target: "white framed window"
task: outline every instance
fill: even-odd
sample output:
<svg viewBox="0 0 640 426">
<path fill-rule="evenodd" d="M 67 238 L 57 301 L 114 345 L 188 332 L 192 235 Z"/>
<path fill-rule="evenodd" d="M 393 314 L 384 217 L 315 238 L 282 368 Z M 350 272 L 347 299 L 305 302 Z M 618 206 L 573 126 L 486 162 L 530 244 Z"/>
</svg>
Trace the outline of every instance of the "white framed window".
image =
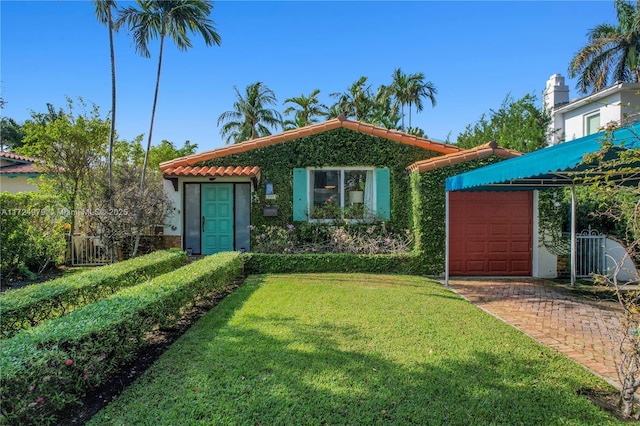
<svg viewBox="0 0 640 426">
<path fill-rule="evenodd" d="M 599 132 L 600 126 L 600 113 L 596 111 L 596 113 L 585 115 L 585 131 L 584 135 L 587 136 Z"/>
<path fill-rule="evenodd" d="M 308 201 L 309 220 L 317 221 L 353 220 L 357 221 L 374 219 L 376 209 L 376 193 L 374 173 L 374 168 L 328 168 L 308 169 L 309 196 Z"/>
<path fill-rule="evenodd" d="M 296 168 L 292 170 L 293 190 L 293 221 L 330 222 L 338 221 L 367 222 L 389 220 L 391 212 L 390 201 L 390 170 L 386 168 L 362 167 L 310 167 L 306 168 Z"/>
</svg>

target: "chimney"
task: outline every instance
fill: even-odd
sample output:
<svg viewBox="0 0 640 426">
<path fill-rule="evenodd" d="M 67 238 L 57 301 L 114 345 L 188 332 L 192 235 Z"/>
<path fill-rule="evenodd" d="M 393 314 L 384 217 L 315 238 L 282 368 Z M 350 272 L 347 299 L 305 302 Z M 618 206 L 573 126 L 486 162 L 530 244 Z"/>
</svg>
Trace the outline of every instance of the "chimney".
<svg viewBox="0 0 640 426">
<path fill-rule="evenodd" d="M 557 73 L 552 75 L 546 83 L 546 87 L 543 93 L 543 106 L 547 111 L 551 111 L 558 106 L 569 102 L 569 88 L 565 85 L 565 81 L 564 77 Z"/>
</svg>

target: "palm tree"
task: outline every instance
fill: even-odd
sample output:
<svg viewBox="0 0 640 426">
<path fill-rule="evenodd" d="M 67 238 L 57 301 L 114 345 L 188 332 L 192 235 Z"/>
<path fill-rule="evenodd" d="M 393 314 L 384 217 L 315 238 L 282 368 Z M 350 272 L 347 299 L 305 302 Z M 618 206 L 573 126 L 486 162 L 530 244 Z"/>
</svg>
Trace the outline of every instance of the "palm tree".
<svg viewBox="0 0 640 426">
<path fill-rule="evenodd" d="M 400 118 L 397 102 L 394 101 L 392 92 L 389 86 L 381 85 L 373 98 L 373 108 L 366 121 L 371 124 L 384 127 L 388 129 L 397 129 Z"/>
<path fill-rule="evenodd" d="M 236 95 L 236 100 L 233 105 L 233 110 L 227 111 L 221 114 L 217 121 L 219 127 L 222 123 L 221 134 L 227 144 L 232 143 L 237 143 L 256 138 L 266 136 L 271 134 L 269 127 L 276 129 L 282 122 L 282 117 L 277 111 L 266 107 L 268 105 L 274 105 L 277 101 L 274 92 L 258 80 L 258 82 L 247 85 L 245 92 L 244 98 L 235 85 L 234 88 Z"/>
<path fill-rule="evenodd" d="M 370 85 L 367 85 L 367 76 L 362 76 L 348 88 L 346 92 L 342 93 L 333 93 L 329 95 L 337 100 L 336 103 L 332 108 L 332 109 L 336 108 L 343 114 L 348 117 L 353 117 L 357 120 L 365 121 L 371 109 L 373 103 L 371 94 Z"/>
<path fill-rule="evenodd" d="M 173 40 L 179 50 L 184 51 L 193 46 L 187 32 L 199 33 L 207 46 L 220 45 L 221 39 L 213 25 L 213 21 L 208 18 L 213 7 L 213 2 L 209 0 L 174 0 L 170 1 L 156 0 L 136 0 L 140 9 L 132 7 L 127 8 L 122 11 L 118 24 L 127 24 L 133 34 L 136 51 L 145 57 L 151 57 L 147 46 L 151 39 L 160 38 L 160 43 L 156 82 L 149 133 L 143 166 L 140 187 L 144 187 L 145 176 L 151 144 L 153 128 L 159 88 L 164 46 L 164 41 L 167 36 Z"/>
<path fill-rule="evenodd" d="M 111 69 L 111 117 L 109 143 L 108 156 L 109 201 L 109 205 L 113 208 L 113 171 L 112 167 L 113 163 L 113 150 L 115 141 L 116 123 L 116 81 L 115 58 L 113 38 L 114 27 L 113 10 L 117 10 L 117 5 L 115 0 L 94 0 L 95 12 L 97 18 L 100 23 L 107 25 L 109 32 L 110 55 Z"/>
<path fill-rule="evenodd" d="M 396 68 L 392 74 L 392 83 L 389 89 L 390 92 L 395 99 L 401 110 L 401 129 L 404 130 L 405 128 L 404 117 L 404 107 L 408 102 L 408 78 L 406 74 L 402 72 L 400 68 Z"/>
<path fill-rule="evenodd" d="M 588 40 L 587 45 L 577 52 L 571 61 L 568 72 L 571 78 L 578 77 L 576 86 L 582 93 L 595 92 L 606 87 L 611 77 L 613 81 L 630 82 L 640 82 L 640 1 L 636 1 L 635 6 L 625 0 L 614 0 L 617 15 L 618 25 L 601 24 L 588 31 L 587 36 Z"/>
<path fill-rule="evenodd" d="M 412 105 L 416 105 L 416 111 L 419 112 L 423 110 L 423 106 L 422 99 L 425 98 L 431 102 L 432 107 L 436 105 L 435 95 L 437 94 L 437 89 L 431 81 L 424 81 L 425 75 L 421 73 L 411 74 L 408 79 L 407 91 L 407 95 L 406 99 L 409 107 L 409 128 L 411 128 L 411 115 Z"/>
<path fill-rule="evenodd" d="M 396 68 L 392 75 L 392 83 L 389 89 L 401 109 L 401 114 L 402 130 L 406 129 L 404 123 L 404 106 L 409 105 L 409 128 L 411 128 L 411 109 L 415 103 L 417 111 L 422 111 L 423 107 L 422 98 L 428 98 L 434 107 L 436 103 L 435 96 L 437 93 L 437 89 L 431 81 L 424 82 L 425 77 L 423 72 L 407 75 L 400 68 Z"/>
<path fill-rule="evenodd" d="M 284 112 L 285 116 L 294 113 L 294 120 L 288 120 L 285 122 L 289 128 L 286 130 L 290 130 L 294 126 L 293 128 L 305 126 L 316 123 L 320 120 L 316 117 L 327 116 L 327 106 L 319 102 L 318 97 L 320 90 L 316 88 L 308 97 L 303 94 L 299 96 L 286 99 L 283 104 L 291 103 L 295 106 L 289 106 Z"/>
</svg>

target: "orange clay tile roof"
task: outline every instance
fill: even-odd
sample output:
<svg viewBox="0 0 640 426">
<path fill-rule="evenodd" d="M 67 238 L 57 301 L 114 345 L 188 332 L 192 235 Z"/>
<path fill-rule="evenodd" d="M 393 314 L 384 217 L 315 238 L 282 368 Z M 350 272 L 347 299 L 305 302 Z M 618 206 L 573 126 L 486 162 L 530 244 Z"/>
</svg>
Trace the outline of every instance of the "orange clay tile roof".
<svg viewBox="0 0 640 426">
<path fill-rule="evenodd" d="M 487 158 L 491 156 L 495 156 L 506 159 L 516 157 L 522 155 L 520 152 L 499 147 L 494 141 L 492 141 L 474 148 L 453 153 L 425 160 L 419 161 L 410 165 L 405 169 L 411 172 L 424 172 L 474 160 Z"/>
<path fill-rule="evenodd" d="M 184 176 L 197 177 L 245 177 L 256 178 L 260 173 L 260 168 L 256 166 L 250 167 L 208 167 L 178 166 L 176 167 L 169 167 L 164 169 L 163 174 L 164 177 L 180 177 Z"/>
<path fill-rule="evenodd" d="M 39 160 L 4 151 L 0 151 L 0 159 L 7 160 L 12 163 L 0 167 L 0 175 L 30 175 L 41 174 L 36 165 L 37 161 Z"/>
<path fill-rule="evenodd" d="M 395 130 L 391 130 L 369 124 L 347 119 L 342 115 L 338 118 L 273 135 L 263 137 L 188 156 L 179 158 L 160 164 L 160 168 L 163 173 L 170 168 L 193 165 L 203 161 L 222 157 L 289 141 L 339 128 L 346 128 L 357 132 L 375 136 L 445 154 L 460 152 L 462 149 L 455 146 L 430 140 Z"/>
<path fill-rule="evenodd" d="M 0 175 L 12 175 L 21 174 L 28 175 L 41 174 L 42 172 L 33 164 L 27 163 L 29 164 L 21 164 L 9 165 L 0 167 Z"/>
<path fill-rule="evenodd" d="M 32 163 L 39 161 L 35 159 L 23 156 L 13 153 L 5 151 L 0 151 L 0 158 L 3 158 L 11 160 L 17 160 L 17 162 L 21 162 Z"/>
</svg>

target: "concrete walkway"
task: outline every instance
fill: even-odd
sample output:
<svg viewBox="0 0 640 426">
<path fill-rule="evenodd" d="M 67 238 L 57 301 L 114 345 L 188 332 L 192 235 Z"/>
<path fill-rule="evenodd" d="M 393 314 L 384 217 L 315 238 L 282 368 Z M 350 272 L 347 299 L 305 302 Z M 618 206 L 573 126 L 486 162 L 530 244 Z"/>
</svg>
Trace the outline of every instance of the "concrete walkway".
<svg viewBox="0 0 640 426">
<path fill-rule="evenodd" d="M 619 383 L 615 367 L 614 352 L 616 348 L 613 334 L 620 323 L 621 307 L 615 302 L 597 300 L 586 295 L 571 294 L 568 290 L 541 279 L 477 278 L 454 278 L 449 281 L 451 289 L 471 302 L 529 335 L 543 344 L 559 351 L 617 387 Z"/>
</svg>

